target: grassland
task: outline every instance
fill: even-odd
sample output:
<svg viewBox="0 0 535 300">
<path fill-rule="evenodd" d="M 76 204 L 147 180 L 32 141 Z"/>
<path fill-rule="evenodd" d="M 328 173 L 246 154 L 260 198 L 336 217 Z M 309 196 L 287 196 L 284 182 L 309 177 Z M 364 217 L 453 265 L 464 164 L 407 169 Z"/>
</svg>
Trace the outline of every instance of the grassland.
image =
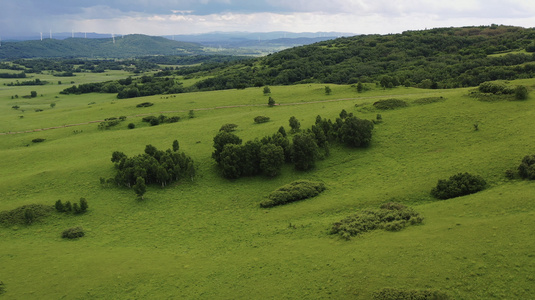
<svg viewBox="0 0 535 300">
<path fill-rule="evenodd" d="M 58 84 L 39 87 L 5 87 L 0 79 L 0 129 L 1 133 L 31 131 L 26 133 L 0 135 L 1 211 L 32 203 L 53 205 L 57 199 L 75 201 L 84 196 L 89 202 L 89 213 L 79 216 L 56 215 L 37 224 L 0 227 L 0 279 L 5 285 L 7 299 L 369 299 L 373 292 L 384 287 L 445 290 L 455 299 L 528 299 L 534 294 L 535 204 L 534 182 L 505 179 L 504 170 L 516 168 L 524 154 L 535 154 L 535 112 L 533 95 L 526 101 L 480 102 L 467 96 L 469 89 L 427 90 L 407 88 L 375 89 L 358 95 L 353 87 L 331 85 L 332 95 L 325 95 L 323 85 L 274 86 L 271 95 L 280 106 L 270 108 L 261 88 L 117 100 L 112 94 L 60 95 Z M 319 162 L 315 171 L 303 173 L 286 166 L 281 176 L 273 179 L 258 177 L 230 181 L 220 178 L 211 159 L 212 139 L 223 123 L 239 124 L 237 133 L 244 141 L 274 133 L 281 126 L 288 128 L 288 118 L 296 115 L 304 129 L 312 125 L 317 114 L 333 120 L 342 109 L 371 120 L 380 112 L 384 121 L 375 127 L 371 147 L 359 150 L 334 147 L 329 158 Z M 199 174 L 194 182 L 182 181 L 164 190 L 152 185 L 141 202 L 131 190 L 100 186 L 99 177 L 112 177 L 114 170 L 109 158 L 115 149 L 130 155 L 141 153 L 147 143 L 166 150 L 176 138 L 182 150 L 195 159 Z M 424 216 L 424 224 L 395 232 L 376 231 L 347 241 L 328 234 L 331 224 L 358 210 L 393 200 L 409 205 Z M 324 181 L 328 189 L 316 198 L 271 209 L 260 209 L 259 204 L 268 193 L 298 178 Z M 461 171 L 482 175 L 490 184 L 489 188 L 474 195 L 442 201 L 433 200 L 428 193 L 436 182 Z M 420 98 L 444 96 L 445 101 L 387 111 L 375 111 L 371 104 L 380 99 L 397 98 L 411 102 Z M 95 123 L 35 132 L 32 130 L 89 122 L 115 116 L 128 116 L 127 121 L 112 130 L 99 131 Z M 140 114 L 181 115 L 181 122 L 151 127 L 141 122 Z M 82 225 L 87 236 L 73 242 L 60 239 L 62 230 Z M 125 77 L 123 72 L 74 77 L 76 82 Z M 32 99 L 11 99 L 12 94 L 24 95 L 35 89 L 40 96 Z M 272 121 L 254 125 L 254 116 L 267 115 Z M 156 104 L 148 108 L 136 108 L 136 104 L 147 101 Z M 535 80 L 523 80 L 513 83 L 534 86 Z M 190 109 L 196 111 L 193 119 L 186 118 Z M 43 143 L 31 143 L 34 138 L 45 138 Z M 136 123 L 136 129 L 126 129 L 129 122 Z M 39 78 L 55 82 L 66 78 Z"/>
</svg>

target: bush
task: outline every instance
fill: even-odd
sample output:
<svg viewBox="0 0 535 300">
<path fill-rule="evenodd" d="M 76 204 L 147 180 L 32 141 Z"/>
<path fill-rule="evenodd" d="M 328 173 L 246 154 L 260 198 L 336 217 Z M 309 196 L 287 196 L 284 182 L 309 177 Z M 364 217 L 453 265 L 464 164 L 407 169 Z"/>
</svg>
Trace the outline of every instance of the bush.
<svg viewBox="0 0 535 300">
<path fill-rule="evenodd" d="M 36 138 L 31 141 L 34 143 L 39 143 L 45 141 L 45 139 L 41 138 Z"/>
<path fill-rule="evenodd" d="M 4 211 L 0 212 L 0 224 L 9 225 L 15 225 L 30 224 L 34 223 L 39 220 L 46 217 L 51 214 L 54 209 L 52 206 L 36 204 L 29 204 L 14 209 L 9 211 Z"/>
<path fill-rule="evenodd" d="M 432 189 L 431 194 L 435 197 L 439 199 L 447 199 L 466 195 L 475 193 L 484 189 L 486 185 L 486 181 L 480 176 L 474 175 L 467 173 L 459 173 L 452 176 L 447 180 L 439 180 L 436 187 Z"/>
<path fill-rule="evenodd" d="M 513 94 L 515 90 L 502 83 L 496 82 L 484 82 L 479 85 L 478 90 L 482 93 L 488 93 L 497 95 L 506 94 Z"/>
<path fill-rule="evenodd" d="M 384 288 L 380 290 L 373 293 L 373 300 L 447 300 L 452 298 L 447 294 L 439 290 L 412 290 L 406 289 L 388 288 Z"/>
<path fill-rule="evenodd" d="M 269 117 L 263 116 L 258 116 L 254 118 L 254 122 L 258 124 L 259 123 L 264 123 L 269 121 L 270 119 Z"/>
<path fill-rule="evenodd" d="M 0 281 L 0 295 L 4 293 L 5 293 L 5 285 L 4 283 Z"/>
<path fill-rule="evenodd" d="M 74 227 L 64 230 L 62 233 L 62 238 L 74 239 L 79 238 L 84 236 L 85 234 L 82 228 L 80 227 Z"/>
<path fill-rule="evenodd" d="M 139 104 L 138 104 L 135 106 L 139 108 L 144 107 L 149 107 L 154 105 L 154 103 L 148 102 L 144 102 Z"/>
<path fill-rule="evenodd" d="M 533 180 L 535 180 L 535 155 L 528 155 L 523 158 L 521 163 L 518 168 L 518 172 L 521 178 Z"/>
<path fill-rule="evenodd" d="M 219 131 L 221 131 L 230 132 L 235 131 L 238 126 L 239 125 L 233 124 L 226 124 L 222 125 L 222 126 Z"/>
<path fill-rule="evenodd" d="M 134 129 L 135 128 L 135 124 L 133 123 L 129 123 L 128 125 L 128 129 Z"/>
<path fill-rule="evenodd" d="M 422 223 L 423 219 L 419 214 L 412 209 L 407 207 L 402 204 L 393 202 L 389 202 L 380 206 L 380 209 L 372 209 L 364 210 L 356 214 L 347 217 L 339 222 L 333 224 L 330 234 L 340 234 L 343 238 L 348 239 L 359 234 L 377 229 L 383 229 L 389 231 L 399 231 L 409 225 L 413 225 Z"/>
<path fill-rule="evenodd" d="M 378 109 L 385 110 L 395 109 L 398 108 L 407 107 L 408 105 L 405 101 L 397 99 L 386 99 L 384 100 L 380 100 L 374 103 L 373 104 L 374 107 Z"/>
<path fill-rule="evenodd" d="M 528 91 L 527 87 L 521 85 L 516 87 L 515 87 L 514 91 L 515 95 L 515 99 L 518 100 L 526 100 L 528 97 Z"/>
<path fill-rule="evenodd" d="M 316 196 L 322 192 L 326 189 L 324 183 L 305 180 L 298 180 L 286 185 L 285 185 L 274 191 L 268 196 L 268 198 L 260 203 L 260 206 L 266 208 L 306 199 Z"/>
</svg>

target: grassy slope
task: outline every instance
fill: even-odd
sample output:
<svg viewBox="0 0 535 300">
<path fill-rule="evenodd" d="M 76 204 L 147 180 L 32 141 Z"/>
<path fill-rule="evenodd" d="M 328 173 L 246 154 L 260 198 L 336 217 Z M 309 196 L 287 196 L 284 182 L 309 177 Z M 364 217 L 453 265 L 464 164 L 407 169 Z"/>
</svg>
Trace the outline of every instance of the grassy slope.
<svg viewBox="0 0 535 300">
<path fill-rule="evenodd" d="M 368 299 L 373 291 L 383 287 L 434 288 L 447 291 L 457 298 L 527 298 L 532 294 L 534 275 L 532 228 L 535 224 L 535 196 L 532 183 L 504 180 L 504 169 L 514 168 L 525 154 L 534 152 L 534 101 L 483 103 L 466 97 L 467 89 L 436 91 L 399 88 L 388 91 L 374 90 L 359 95 L 348 86 L 333 86 L 332 96 L 324 96 L 322 84 L 285 87 L 271 87 L 273 99 L 283 104 L 320 100 L 361 97 L 353 100 L 273 107 L 242 107 L 196 111 L 194 119 L 185 119 L 188 110 L 233 105 L 262 105 L 268 102 L 261 89 L 188 94 L 168 98 L 157 96 L 144 99 L 116 100 L 110 95 L 61 96 L 55 108 L 48 107 L 59 87 L 48 86 L 45 95 L 21 104 L 31 107 L 42 105 L 45 111 L 37 113 L 27 109 L 22 120 L 20 112 L 13 110 L 12 89 L 1 89 L 0 132 L 18 131 L 91 121 L 113 116 L 178 111 L 184 119 L 176 124 L 148 127 L 137 118 L 130 118 L 117 129 L 98 132 L 96 124 L 15 135 L 0 135 L 1 170 L 0 193 L 0 211 L 31 203 L 53 204 L 57 199 L 76 201 L 81 197 L 88 198 L 90 213 L 77 217 L 55 216 L 38 225 L 0 228 L 0 280 L 6 284 L 6 297 L 15 299 L 100 298 L 215 298 Z M 334 147 L 331 157 L 319 163 L 315 171 L 300 174 L 287 167 L 282 176 L 272 179 L 258 177 L 227 181 L 217 176 L 210 158 L 212 139 L 223 123 L 239 124 L 237 134 L 245 140 L 273 133 L 293 115 L 300 119 L 303 128 L 310 127 L 318 113 L 333 120 L 342 109 L 371 120 L 379 112 L 367 109 L 377 99 L 389 98 L 389 93 L 409 101 L 423 97 L 442 95 L 447 101 L 426 105 L 416 105 L 393 111 L 381 112 L 384 122 L 376 126 L 372 146 L 361 151 Z M 132 190 L 101 187 L 97 178 L 112 176 L 111 152 L 117 149 L 131 155 L 142 152 L 146 143 L 166 149 L 178 138 L 182 150 L 195 158 L 200 175 L 194 183 L 184 181 L 164 190 L 150 187 L 144 201 L 137 201 Z M 395 233 L 381 231 L 364 235 L 349 242 L 327 235 L 329 225 L 360 208 L 373 207 L 392 199 L 412 205 L 426 217 L 425 224 Z M 277 187 L 299 178 L 323 180 L 329 189 L 315 199 L 267 210 L 257 207 L 262 197 Z M 438 179 L 463 171 L 480 174 L 490 182 L 491 188 L 476 195 L 444 201 L 434 201 L 427 195 Z M 86 229 L 86 237 L 75 242 L 60 239 L 61 230 L 79 225 Z M 252 123 L 257 115 L 271 116 L 271 122 L 259 125 Z M 134 106 L 143 101 L 155 102 L 154 107 L 139 109 Z M 45 143 L 31 144 L 31 139 L 46 138 Z M 129 121 L 139 126 L 134 130 L 125 129 Z M 472 130 L 475 122 L 479 124 L 480 131 Z"/>
</svg>

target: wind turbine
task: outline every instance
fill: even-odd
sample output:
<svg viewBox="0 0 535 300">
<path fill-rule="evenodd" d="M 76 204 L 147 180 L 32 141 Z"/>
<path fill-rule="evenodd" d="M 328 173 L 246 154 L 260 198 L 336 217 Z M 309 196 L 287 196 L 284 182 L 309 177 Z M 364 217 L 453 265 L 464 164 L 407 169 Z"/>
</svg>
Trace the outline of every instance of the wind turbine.
<svg viewBox="0 0 535 300">
<path fill-rule="evenodd" d="M 112 32 L 111 36 L 112 34 L 113 44 L 115 44 L 115 37 L 113 33 Z"/>
<path fill-rule="evenodd" d="M 50 39 L 52 39 L 52 32 L 50 28 Z"/>
<path fill-rule="evenodd" d="M 40 32 L 40 39 L 42 42 L 43 38 L 43 34 L 44 33 Z"/>
</svg>

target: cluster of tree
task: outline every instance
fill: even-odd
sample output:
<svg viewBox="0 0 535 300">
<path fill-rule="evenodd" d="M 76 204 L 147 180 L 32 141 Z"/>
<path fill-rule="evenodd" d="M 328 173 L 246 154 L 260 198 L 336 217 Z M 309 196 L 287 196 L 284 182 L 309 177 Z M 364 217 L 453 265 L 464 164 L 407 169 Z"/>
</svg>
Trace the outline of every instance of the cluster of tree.
<svg viewBox="0 0 535 300">
<path fill-rule="evenodd" d="M 8 83 L 7 82 L 7 86 L 29 86 L 44 85 L 48 83 L 47 81 L 42 81 L 39 79 L 35 79 L 33 80 L 25 81 L 19 82 L 19 81 Z"/>
<path fill-rule="evenodd" d="M 156 126 L 165 123 L 175 123 L 179 121 L 180 119 L 180 117 L 178 116 L 168 117 L 164 115 L 159 115 L 158 117 L 154 116 L 149 116 L 142 118 L 142 121 L 145 122 L 149 123 L 152 126 Z"/>
<path fill-rule="evenodd" d="M 407 107 L 408 105 L 405 101 L 398 99 L 387 99 L 383 100 L 380 100 L 373 103 L 373 106 L 378 109 L 385 110 L 395 109 L 398 108 Z"/>
<path fill-rule="evenodd" d="M 533 43 L 535 36 L 535 29 L 505 26 L 444 28 L 421 31 L 408 31 L 401 34 L 383 35 L 363 35 L 335 39 L 311 45 L 289 49 L 260 58 L 227 66 L 223 69 L 219 66 L 215 67 L 211 73 L 205 70 L 197 75 L 213 75 L 209 78 L 195 84 L 195 88 L 202 90 L 230 89 L 245 86 L 281 85 L 314 82 L 345 84 L 368 82 L 379 82 L 385 89 L 401 85 L 425 88 L 448 88 L 476 86 L 482 82 L 501 79 L 508 80 L 535 77 L 535 56 L 531 54 L 509 54 L 501 56 L 489 56 L 489 54 L 506 52 L 526 48 Z M 186 67 L 182 72 L 190 71 Z"/>
<path fill-rule="evenodd" d="M 55 208 L 57 212 L 64 213 L 68 213 L 81 214 L 86 212 L 88 208 L 88 203 L 86 199 L 84 198 L 80 198 L 79 203 L 72 203 L 72 205 L 70 201 L 66 201 L 64 204 L 61 200 L 57 200 L 55 203 Z"/>
<path fill-rule="evenodd" d="M 379 209 L 367 209 L 353 215 L 347 217 L 338 222 L 334 223 L 331 229 L 330 233 L 339 235 L 345 239 L 349 239 L 362 233 L 378 229 L 383 229 L 389 231 L 398 231 L 408 226 L 422 223 L 423 217 L 411 208 L 399 203 L 391 202 L 381 205 Z"/>
<path fill-rule="evenodd" d="M 117 98 L 121 99 L 148 96 L 160 94 L 171 94 L 182 93 L 186 90 L 183 87 L 181 82 L 177 82 L 174 78 L 170 77 L 161 78 L 152 76 L 143 76 L 138 79 L 132 79 L 132 77 L 115 81 L 111 81 L 95 83 L 87 83 L 67 88 L 60 92 L 62 94 L 74 94 L 97 93 L 117 93 Z"/>
<path fill-rule="evenodd" d="M 115 177 L 107 180 L 103 178 L 100 179 L 101 184 L 112 183 L 134 189 L 141 198 L 145 192 L 145 184 L 158 184 L 163 187 L 173 182 L 185 177 L 193 180 L 195 176 L 195 168 L 193 160 L 183 152 L 179 153 L 179 144 L 176 139 L 173 143 L 172 148 L 162 151 L 151 145 L 146 145 L 144 153 L 133 157 L 129 157 L 122 152 L 118 151 L 113 152 L 111 160 L 114 164 L 117 171 Z"/>
<path fill-rule="evenodd" d="M 45 58 L 38 58 L 34 59 L 18 59 L 13 61 L 12 64 L 27 73 L 40 73 L 43 71 L 52 71 L 54 76 L 67 76 L 70 74 L 75 75 L 74 73 L 90 72 L 99 73 L 109 70 L 144 71 L 155 70 L 159 68 L 157 64 L 141 59 L 111 60 L 113 59 L 91 59 L 69 58 L 55 58 L 51 59 Z"/>
<path fill-rule="evenodd" d="M 254 118 L 254 122 L 258 124 L 261 123 L 265 123 L 269 121 L 270 119 L 269 117 L 263 116 L 258 116 Z"/>
<path fill-rule="evenodd" d="M 365 147 L 370 143 L 372 136 L 373 122 L 357 118 L 343 110 L 335 122 L 317 116 L 315 125 L 301 133 L 299 121 L 293 116 L 289 121 L 293 134 L 291 144 L 283 127 L 279 128 L 278 132 L 271 136 L 264 137 L 260 140 L 256 139 L 242 144 L 242 140 L 236 135 L 222 128 L 220 132 L 214 137 L 214 151 L 212 156 L 220 168 L 224 177 L 231 179 L 262 174 L 272 177 L 279 174 L 284 162 L 292 162 L 297 170 L 305 171 L 314 168 L 317 160 L 329 155 L 329 142 L 338 142 L 350 147 Z"/>
<path fill-rule="evenodd" d="M 306 199 L 314 197 L 318 195 L 326 189 L 324 183 L 320 182 L 311 181 L 305 180 L 297 180 L 281 187 L 274 191 L 269 194 L 267 199 L 261 202 L 260 205 L 261 207 L 266 208 L 285 204 Z"/>
<path fill-rule="evenodd" d="M 22 73 L 0 73 L 0 78 L 26 78 L 26 73 L 24 72 L 20 72 Z"/>
<path fill-rule="evenodd" d="M 448 180 L 439 180 L 436 186 L 431 191 L 431 195 L 438 199 L 443 199 L 441 200 L 472 194 L 478 192 L 482 190 L 486 187 L 486 182 L 481 176 L 477 175 L 473 175 L 466 172 L 464 173 L 459 173 L 450 177 Z"/>
<path fill-rule="evenodd" d="M 514 87 L 501 82 L 482 82 L 478 87 L 478 91 L 471 91 L 471 96 L 478 98 L 481 100 L 490 99 L 492 100 L 497 99 L 507 99 L 512 100 L 514 96 L 514 100 L 526 100 L 529 95 L 529 91 L 527 87 L 522 85 L 514 86 Z"/>
</svg>

